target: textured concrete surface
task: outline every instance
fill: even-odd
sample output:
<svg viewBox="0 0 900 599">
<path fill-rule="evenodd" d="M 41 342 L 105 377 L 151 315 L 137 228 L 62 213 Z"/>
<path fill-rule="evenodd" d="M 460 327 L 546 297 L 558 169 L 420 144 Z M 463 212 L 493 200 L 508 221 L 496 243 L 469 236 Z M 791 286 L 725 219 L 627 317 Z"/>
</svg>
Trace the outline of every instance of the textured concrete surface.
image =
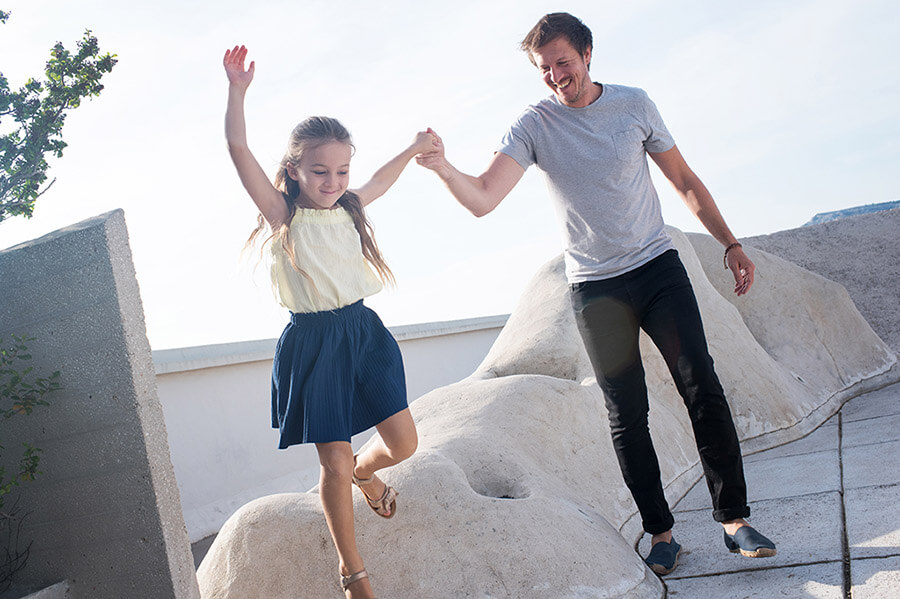
<svg viewBox="0 0 900 599">
<path fill-rule="evenodd" d="M 847 535 L 851 557 L 881 557 L 897 552 L 900 547 L 900 524 L 898 520 L 898 484 L 887 485 L 845 490 L 844 498 L 847 514 Z"/>
<path fill-rule="evenodd" d="M 825 451 L 837 451 L 839 447 L 839 438 L 837 426 L 830 426 L 826 424 L 803 438 L 766 451 L 744 456 L 744 463 L 767 459 L 790 456 L 798 456 Z"/>
<path fill-rule="evenodd" d="M 668 581 L 668 597 L 680 599 L 704 599 L 708 598 L 739 599 L 846 599 L 841 587 L 842 573 L 840 562 L 827 563 L 773 570 L 743 571 L 723 575 L 693 578 L 676 579 Z M 885 599 L 886 595 L 879 598 Z"/>
<path fill-rule="evenodd" d="M 421 435 L 418 454 L 383 475 L 401 491 L 401 506 L 395 519 L 383 522 L 371 514 L 356 492 L 357 537 L 378 595 L 394 597 L 662 597 L 663 589 L 631 546 L 639 538 L 634 506 L 620 476 L 609 438 L 603 401 L 576 330 L 560 260 L 554 260 L 538 272 L 481 367 L 468 379 L 425 395 L 412 406 Z M 876 337 L 841 286 L 766 253 L 750 250 L 762 273 L 751 295 L 733 298 L 731 279 L 721 266 L 721 247 L 710 238 L 671 231 L 694 284 L 710 346 L 746 452 L 754 452 L 801 438 L 827 420 L 849 398 L 898 379 L 896 354 Z M 242 597 L 255 592 L 270 598 L 335 595 L 335 557 L 316 496 L 310 493 L 265 497 L 243 507 L 226 523 L 197 572 L 204 599 Z M 794 514 L 813 508 L 826 518 L 838 518 L 841 475 L 838 448 L 754 462 L 748 476 L 754 486 L 750 500 L 793 501 Z M 659 452 L 664 485 L 673 504 L 698 480 L 697 455 L 688 419 L 658 351 L 642 338 L 652 408 L 650 424 Z M 818 561 L 834 559 L 840 537 L 836 535 Z M 802 464 L 791 476 L 784 474 L 796 458 Z M 775 518 L 772 526 L 788 526 Z"/>
<path fill-rule="evenodd" d="M 900 290 L 897 285 L 900 280 L 900 245 L 896 242 L 900 229 L 900 208 L 876 213 L 849 217 L 835 221 L 742 239 L 744 243 L 778 256 L 843 285 L 861 313 L 880 337 L 896 351 L 900 353 Z"/>
<path fill-rule="evenodd" d="M 517 377 L 513 380 L 467 381 L 442 390 L 445 419 L 418 420 L 422 441 L 418 455 L 384 475 L 401 490 L 399 513 L 390 521 L 381 520 L 363 505 L 355 492 L 358 540 L 379 597 L 544 597 L 558 593 L 560 597 L 610 596 L 659 598 L 663 587 L 600 511 L 606 498 L 625 500 L 619 484 L 602 490 L 595 480 L 576 481 L 575 475 L 596 457 L 594 445 L 609 445 L 608 439 L 589 439 L 583 431 L 600 425 L 600 396 L 591 388 L 549 377 Z M 274 597 L 337 597 L 335 556 L 316 494 L 293 494 L 262 498 L 243 507 L 223 527 L 197 572 L 204 598 L 261 596 Z M 587 405 L 593 415 L 578 423 L 579 414 Z M 542 414 L 539 418 L 510 418 L 508 414 Z M 555 413 L 545 410 L 548 396 L 555 400 Z M 596 496 L 586 501 L 586 488 L 598 491 Z"/>
<path fill-rule="evenodd" d="M 840 492 L 840 473 L 836 450 L 831 452 L 823 452 L 765 459 L 765 451 L 755 459 L 745 464 L 745 477 L 748 487 L 748 501 L 756 501 L 813 494 L 831 491 Z M 711 509 L 711 500 L 705 484 L 701 480 L 684 498 L 678 505 L 683 509 Z M 787 464 L 798 467 L 788 469 Z M 836 459 L 822 459 L 829 456 Z"/>
<path fill-rule="evenodd" d="M 850 466 L 844 477 L 845 488 L 849 489 L 878 486 L 887 484 L 891 485 L 900 484 L 900 454 L 900 441 L 883 441 L 873 438 L 873 443 L 853 447 L 845 448 L 843 452 L 843 458 L 844 464 Z M 873 446 L 876 450 L 873 460 Z"/>
<path fill-rule="evenodd" d="M 867 398 L 865 402 L 853 402 L 846 405 L 842 410 L 842 414 L 843 422 L 849 426 L 854 422 L 885 416 L 891 416 L 900 414 L 900 401 L 898 401 L 891 387 L 886 388 L 867 394 Z"/>
<path fill-rule="evenodd" d="M 852 593 L 852 599 L 894 599 L 900 596 L 900 556 L 894 555 L 893 557 L 855 560 L 852 575 L 853 580 Z"/>
<path fill-rule="evenodd" d="M 875 443 L 884 443 L 892 441 L 900 441 L 898 433 L 900 429 L 900 415 L 888 415 L 878 418 L 874 418 L 844 423 L 843 440 L 845 447 L 853 447 Z"/>
<path fill-rule="evenodd" d="M 885 446 L 895 442 L 872 439 L 870 443 L 846 447 L 843 432 L 863 414 L 873 428 L 892 417 L 900 404 L 900 384 L 895 384 L 850 400 L 834 418 L 810 436 L 829 431 L 813 443 L 800 440 L 783 447 L 761 452 L 745 463 L 750 495 L 755 493 L 753 481 L 777 469 L 783 473 L 778 484 L 783 485 L 793 476 L 806 480 L 811 458 L 841 473 L 836 490 L 806 495 L 803 486 L 788 486 L 779 498 L 751 503 L 751 524 L 775 541 L 779 552 L 772 558 L 752 559 L 729 553 L 723 544 L 721 527 L 712 521 L 709 508 L 699 510 L 685 500 L 676 506 L 675 538 L 685 547 L 678 569 L 665 578 L 669 597 L 727 597 L 731 599 L 750 599 L 774 597 L 813 599 L 883 599 L 900 597 L 900 527 L 896 507 L 900 499 L 900 482 L 873 484 L 870 476 L 859 476 L 859 472 L 896 471 L 897 460 L 884 453 Z M 801 446 L 811 451 L 785 454 L 786 447 Z M 649 541 L 645 535 L 637 547 L 645 555 Z M 832 431 L 838 435 L 838 449 L 830 448 Z"/>
<path fill-rule="evenodd" d="M 31 512 L 22 535 L 34 540 L 26 569 L 16 575 L 14 593 L 41 588 L 67 579 L 72 598 L 173 597 L 199 597 L 175 479 L 169 457 L 162 411 L 156 394 L 155 377 L 122 211 L 114 211 L 0 252 L 0 335 L 6 339 L 13 333 L 37 338 L 30 345 L 35 371 L 46 375 L 59 369 L 63 390 L 49 397 L 50 404 L 16 420 L 15 426 L 4 428 L 2 443 L 7 447 L 19 447 L 24 440 L 42 448 L 39 478 L 23 487 L 21 501 Z"/>
</svg>

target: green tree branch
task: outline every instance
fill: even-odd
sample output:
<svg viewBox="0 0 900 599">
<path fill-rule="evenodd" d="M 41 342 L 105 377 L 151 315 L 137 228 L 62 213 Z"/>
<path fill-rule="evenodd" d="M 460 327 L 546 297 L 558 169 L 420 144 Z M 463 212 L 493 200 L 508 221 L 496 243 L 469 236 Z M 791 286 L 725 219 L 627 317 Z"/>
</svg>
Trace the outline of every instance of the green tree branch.
<svg viewBox="0 0 900 599">
<path fill-rule="evenodd" d="M 78 107 L 83 99 L 98 96 L 104 87 L 100 82 L 104 74 L 111 72 L 117 61 L 114 54 L 101 54 L 97 38 L 88 29 L 77 43 L 77 50 L 73 53 L 66 49 L 60 41 L 51 48 L 51 56 L 45 66 L 44 81 L 32 78 L 17 90 L 11 91 L 7 78 L 0 71 L 0 123 L 12 119 L 13 129 L 0 137 L 0 222 L 12 216 L 31 218 L 36 200 L 55 182 L 47 183 L 48 155 L 60 158 L 66 145 L 62 138 L 62 130 L 68 111 Z M 0 23 L 5 23 L 9 16 L 8 12 L 0 11 Z"/>
</svg>

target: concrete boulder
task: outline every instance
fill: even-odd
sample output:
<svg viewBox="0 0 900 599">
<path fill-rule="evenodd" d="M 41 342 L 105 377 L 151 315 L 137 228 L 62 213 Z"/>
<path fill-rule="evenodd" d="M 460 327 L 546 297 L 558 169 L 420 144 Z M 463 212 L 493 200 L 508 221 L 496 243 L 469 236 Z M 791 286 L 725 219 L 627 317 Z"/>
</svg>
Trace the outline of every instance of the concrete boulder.
<svg viewBox="0 0 900 599">
<path fill-rule="evenodd" d="M 607 430 L 607 414 L 571 313 L 561 258 L 546 264 L 532 280 L 508 323 L 481 366 L 469 378 L 425 395 L 412 405 L 421 438 L 416 456 L 382 475 L 401 492 L 397 517 L 383 521 L 368 510 L 359 493 L 355 492 L 358 541 L 378 596 L 436 598 L 459 597 L 599 597 L 660 598 L 665 589 L 632 548 L 640 532 L 634 506 L 620 475 Z M 751 295 L 734 298 L 729 274 L 721 268 L 721 247 L 710 238 L 671 232 L 695 287 L 709 341 L 746 452 L 762 449 L 802 436 L 820 424 L 849 397 L 898 379 L 895 354 L 875 336 L 840 286 L 769 255 L 749 250 L 761 271 Z M 204 599 L 340 596 L 335 555 L 317 496 L 313 492 L 264 497 L 242 507 L 225 525 L 197 572 Z M 674 503 L 701 474 L 689 421 L 660 355 L 645 336 L 641 339 L 651 403 L 651 430 L 661 451 L 660 464 L 668 498 Z"/>
<path fill-rule="evenodd" d="M 844 286 L 858 309 L 882 340 L 896 352 L 900 351 L 900 265 L 900 246 L 897 242 L 897 232 L 900 227 L 900 207 L 890 210 L 845 217 L 840 219 L 760 236 L 747 238 L 744 243 L 783 258 Z"/>
</svg>

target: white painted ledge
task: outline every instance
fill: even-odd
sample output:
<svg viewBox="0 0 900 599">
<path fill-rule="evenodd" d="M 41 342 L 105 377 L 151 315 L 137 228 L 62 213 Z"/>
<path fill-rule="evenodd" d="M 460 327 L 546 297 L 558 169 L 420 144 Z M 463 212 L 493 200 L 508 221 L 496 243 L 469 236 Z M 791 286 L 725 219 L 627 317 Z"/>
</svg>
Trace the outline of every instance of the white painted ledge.
<svg viewBox="0 0 900 599">
<path fill-rule="evenodd" d="M 258 340 L 188 347 L 153 351 L 152 355 L 157 374 L 167 374 L 258 361 L 267 361 L 273 358 L 277 339 Z M 500 329 L 506 324 L 509 314 L 464 319 L 388 327 L 395 338 L 399 342 L 417 339 L 430 338 L 483 330 Z"/>
</svg>

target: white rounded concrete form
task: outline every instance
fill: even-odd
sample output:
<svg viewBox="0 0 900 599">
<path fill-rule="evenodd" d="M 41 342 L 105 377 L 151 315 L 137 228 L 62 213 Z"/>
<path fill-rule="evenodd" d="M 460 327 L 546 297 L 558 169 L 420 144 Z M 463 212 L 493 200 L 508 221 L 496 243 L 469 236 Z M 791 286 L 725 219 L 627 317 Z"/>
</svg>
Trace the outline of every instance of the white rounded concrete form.
<svg viewBox="0 0 900 599">
<path fill-rule="evenodd" d="M 435 598 L 460 597 L 617 597 L 659 599 L 665 589 L 633 549 L 639 526 L 632 500 L 621 479 L 607 428 L 605 407 L 575 326 L 560 258 L 540 268 L 481 367 L 467 379 L 429 393 L 411 406 L 421 435 L 418 453 L 383 475 L 400 493 L 397 517 L 387 521 L 375 517 L 355 492 L 358 542 L 379 596 Z M 746 248 L 759 267 L 757 283 L 747 297 L 733 297 L 731 274 L 722 269 L 721 246 L 710 238 L 669 230 L 694 284 L 709 342 L 746 454 L 804 436 L 837 410 L 846 399 L 900 378 L 896 355 L 872 331 L 841 286 L 765 253 Z M 315 493 L 267 496 L 243 507 L 227 522 L 197 571 L 204 599 L 315 597 L 338 596 L 336 557 Z M 698 459 L 689 420 L 660 355 L 647 338 L 640 340 L 651 398 L 651 425 L 668 499 L 674 504 L 699 477 Z"/>
</svg>

